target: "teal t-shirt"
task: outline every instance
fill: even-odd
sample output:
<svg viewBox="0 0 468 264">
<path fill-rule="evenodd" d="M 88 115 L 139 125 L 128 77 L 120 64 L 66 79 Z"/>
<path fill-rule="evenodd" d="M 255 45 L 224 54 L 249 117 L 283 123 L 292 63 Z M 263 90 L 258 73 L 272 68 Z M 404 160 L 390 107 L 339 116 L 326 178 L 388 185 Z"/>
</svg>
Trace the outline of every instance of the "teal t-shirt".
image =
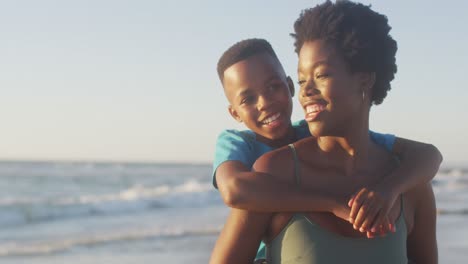
<svg viewBox="0 0 468 264">
<path fill-rule="evenodd" d="M 257 159 L 264 154 L 275 149 L 274 148 L 256 140 L 256 136 L 254 132 L 250 130 L 245 130 L 241 131 L 237 130 L 223 130 L 218 137 L 216 145 L 215 156 L 213 163 L 213 185 L 217 190 L 216 176 L 215 178 L 216 170 L 223 162 L 230 161 L 241 161 L 247 168 L 251 168 Z M 391 134 L 382 134 L 369 131 L 369 133 L 373 141 L 391 151 L 395 140 L 395 136 Z M 306 120 L 302 120 L 292 124 L 298 140 L 311 136 Z M 265 258 L 265 244 L 262 242 L 259 248 L 256 259 L 260 259 Z"/>
</svg>

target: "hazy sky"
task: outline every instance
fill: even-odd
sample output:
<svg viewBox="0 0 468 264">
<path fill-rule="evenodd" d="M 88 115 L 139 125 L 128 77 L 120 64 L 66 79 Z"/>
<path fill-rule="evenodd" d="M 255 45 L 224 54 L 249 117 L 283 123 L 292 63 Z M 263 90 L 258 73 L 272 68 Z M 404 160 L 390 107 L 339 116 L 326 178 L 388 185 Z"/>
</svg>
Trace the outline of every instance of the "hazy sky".
<svg viewBox="0 0 468 264">
<path fill-rule="evenodd" d="M 292 26 L 302 9 L 313 6 L 321 1 L 271 1 L 264 0 L 208 1 L 78 0 L 74 1 L 52 0 L 3 0 L 0 4 L 0 159 L 159 161 L 186 161 L 203 162 L 212 160 L 216 136 L 223 128 L 242 128 L 227 113 L 227 103 L 215 71 L 217 60 L 224 50 L 239 40 L 254 37 L 266 38 L 272 43 L 288 74 L 296 81 L 297 56 L 293 51 Z M 392 90 L 383 104 L 371 109 L 371 129 L 434 144 L 443 152 L 446 162 L 467 161 L 468 109 L 468 90 L 465 79 L 468 68 L 468 21 L 466 1 L 363 1 L 372 4 L 373 9 L 388 16 L 392 29 L 391 34 L 398 42 L 399 49 L 397 55 L 398 72 L 392 84 Z M 293 120 L 302 119 L 302 112 L 294 98 L 295 107 Z"/>
</svg>

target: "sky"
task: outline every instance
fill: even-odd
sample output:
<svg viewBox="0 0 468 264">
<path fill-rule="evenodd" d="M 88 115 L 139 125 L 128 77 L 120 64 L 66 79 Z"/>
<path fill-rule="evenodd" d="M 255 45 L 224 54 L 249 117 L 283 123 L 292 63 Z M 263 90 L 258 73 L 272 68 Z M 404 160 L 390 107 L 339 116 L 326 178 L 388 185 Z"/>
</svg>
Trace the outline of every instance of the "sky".
<svg viewBox="0 0 468 264">
<path fill-rule="evenodd" d="M 202 0 L 198 1 L 102 0 L 65 1 L 61 0 L 0 0 L 0 160 L 72 160 L 150 162 L 212 162 L 217 134 L 225 128 L 243 129 L 229 115 L 227 109 L 228 104 L 216 73 L 216 63 L 223 51 L 239 40 L 255 37 L 267 39 L 271 42 L 287 73 L 296 81 L 297 56 L 294 52 L 292 39 L 289 35 L 301 10 L 314 6 L 322 1 L 239 0 L 233 1 Z M 467 162 L 468 144 L 464 139 L 468 132 L 468 92 L 465 73 L 468 69 L 468 15 L 468 2 L 460 0 L 430 1 L 362 1 L 388 17 L 392 29 L 391 34 L 398 42 L 397 62 L 398 70 L 390 92 L 382 105 L 372 107 L 370 125 L 372 130 L 434 144 L 443 153 L 446 164 Z M 295 96 L 293 120 L 303 119 L 303 115 Z"/>
</svg>

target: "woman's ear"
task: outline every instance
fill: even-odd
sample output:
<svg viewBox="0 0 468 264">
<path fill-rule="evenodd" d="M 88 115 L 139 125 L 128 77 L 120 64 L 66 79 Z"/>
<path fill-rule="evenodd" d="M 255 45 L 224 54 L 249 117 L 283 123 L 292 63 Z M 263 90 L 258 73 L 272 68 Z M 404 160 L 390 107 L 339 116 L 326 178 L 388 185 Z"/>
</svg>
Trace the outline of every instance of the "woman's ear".
<svg viewBox="0 0 468 264">
<path fill-rule="evenodd" d="M 287 77 L 287 81 L 288 87 L 292 98 L 294 96 L 295 92 L 294 84 L 292 80 L 288 75 Z"/>
<path fill-rule="evenodd" d="M 231 116 L 237 121 L 241 123 L 242 123 L 242 120 L 235 109 L 231 106 L 233 105 L 229 105 L 228 108 L 228 110 Z"/>
<path fill-rule="evenodd" d="M 376 76 L 375 72 L 364 72 L 360 74 L 360 80 L 362 92 L 364 93 L 371 98 L 372 90 L 373 92 L 373 87 L 375 84 L 376 80 Z"/>
</svg>

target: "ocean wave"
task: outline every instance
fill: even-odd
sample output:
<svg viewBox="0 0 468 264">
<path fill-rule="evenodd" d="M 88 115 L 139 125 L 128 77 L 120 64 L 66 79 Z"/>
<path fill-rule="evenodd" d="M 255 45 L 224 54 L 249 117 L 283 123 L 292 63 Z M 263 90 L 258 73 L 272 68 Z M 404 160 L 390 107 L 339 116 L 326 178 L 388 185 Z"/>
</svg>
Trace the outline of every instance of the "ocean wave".
<svg viewBox="0 0 468 264">
<path fill-rule="evenodd" d="M 209 182 L 201 182 L 194 180 L 189 180 L 182 184 L 173 186 L 163 185 L 153 187 L 149 187 L 141 185 L 135 185 L 130 188 L 114 193 L 95 195 L 87 195 L 44 198 L 23 197 L 19 198 L 4 198 L 0 200 L 0 225 L 3 227 L 34 222 L 55 220 L 57 219 L 101 215 L 118 214 L 163 208 L 184 207 L 193 207 L 204 206 L 219 202 L 219 194 L 216 193 Z"/>
<path fill-rule="evenodd" d="M 157 228 L 152 229 L 140 230 L 127 230 L 109 233 L 93 234 L 85 236 L 46 240 L 34 242 L 14 242 L 0 243 L 0 257 L 20 256 L 43 255 L 48 255 L 66 251 L 79 246 L 93 247 L 100 246 L 110 243 L 114 243 L 131 241 L 155 239 L 156 238 L 171 238 L 197 236 L 201 236 L 216 235 L 220 232 L 220 228 L 190 229 L 185 230 L 175 228 L 162 230 Z"/>
<path fill-rule="evenodd" d="M 451 209 L 445 208 L 438 208 L 437 210 L 437 214 L 442 215 L 468 215 L 468 208 Z"/>
<path fill-rule="evenodd" d="M 190 180 L 180 185 L 176 186 L 163 185 L 152 187 L 148 187 L 138 184 L 117 193 L 93 195 L 70 196 L 66 197 L 41 198 L 33 197 L 24 197 L 14 198 L 8 197 L 0 199 L 0 206 L 14 206 L 31 205 L 31 206 L 43 204 L 52 205 L 66 205 L 89 204 L 95 204 L 112 201 L 129 201 L 147 198 L 155 198 L 171 194 L 182 194 L 197 193 L 211 191 L 212 187 L 211 183 L 204 183 L 194 180 Z"/>
<path fill-rule="evenodd" d="M 43 176 L 59 178 L 82 177 L 116 176 L 129 175 L 144 175 L 157 177 L 164 176 L 176 173 L 183 175 L 189 175 L 196 171 L 210 171 L 212 167 L 208 164 L 192 164 L 162 163 L 143 163 L 121 162 L 89 162 L 71 161 L 51 162 L 39 161 L 35 162 L 31 161 L 29 162 L 25 161 L 11 162 L 0 161 L 0 177 L 43 177 Z"/>
</svg>

